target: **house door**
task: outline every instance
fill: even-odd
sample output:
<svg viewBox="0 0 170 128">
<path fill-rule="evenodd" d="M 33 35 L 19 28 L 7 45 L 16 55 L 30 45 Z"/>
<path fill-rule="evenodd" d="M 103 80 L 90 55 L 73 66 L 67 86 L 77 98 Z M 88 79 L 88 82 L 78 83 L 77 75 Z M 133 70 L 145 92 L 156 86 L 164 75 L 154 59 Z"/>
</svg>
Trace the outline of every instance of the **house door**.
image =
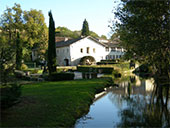
<svg viewBox="0 0 170 128">
<path fill-rule="evenodd" d="M 69 60 L 68 59 L 64 59 L 64 64 L 65 66 L 69 66 Z"/>
</svg>

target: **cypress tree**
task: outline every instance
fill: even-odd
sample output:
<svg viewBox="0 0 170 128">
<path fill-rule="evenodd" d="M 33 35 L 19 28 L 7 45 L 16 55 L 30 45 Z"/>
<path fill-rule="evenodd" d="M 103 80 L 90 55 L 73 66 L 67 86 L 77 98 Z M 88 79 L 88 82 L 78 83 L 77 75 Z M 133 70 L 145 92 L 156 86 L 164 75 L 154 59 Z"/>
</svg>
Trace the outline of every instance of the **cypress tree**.
<svg viewBox="0 0 170 128">
<path fill-rule="evenodd" d="M 81 35 L 84 36 L 88 36 L 90 34 L 89 31 L 89 26 L 87 20 L 85 19 L 83 23 L 82 31 Z"/>
<path fill-rule="evenodd" d="M 56 71 L 56 53 L 55 38 L 55 25 L 52 15 L 51 10 L 49 13 L 49 34 L 48 49 L 48 64 L 49 74 L 51 74 L 51 73 Z"/>
<path fill-rule="evenodd" d="M 20 70 L 21 69 L 22 57 L 22 46 L 19 32 L 17 32 L 16 46 L 16 69 Z"/>
</svg>

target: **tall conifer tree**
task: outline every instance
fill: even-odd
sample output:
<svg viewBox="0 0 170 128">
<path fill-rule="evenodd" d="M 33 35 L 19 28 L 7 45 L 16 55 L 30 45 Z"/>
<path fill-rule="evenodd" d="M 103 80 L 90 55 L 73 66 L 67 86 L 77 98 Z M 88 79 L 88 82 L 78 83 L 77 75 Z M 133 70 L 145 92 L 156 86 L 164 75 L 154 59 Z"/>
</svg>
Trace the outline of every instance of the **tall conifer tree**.
<svg viewBox="0 0 170 128">
<path fill-rule="evenodd" d="M 51 10 L 49 13 L 49 34 L 48 49 L 48 64 L 49 74 L 51 74 L 51 73 L 56 71 L 56 55 L 55 40 L 55 25 L 52 15 Z"/>
<path fill-rule="evenodd" d="M 22 46 L 19 32 L 17 32 L 17 36 L 16 45 L 16 69 L 20 70 L 21 68 L 22 54 Z"/>
<path fill-rule="evenodd" d="M 89 31 L 89 26 L 87 20 L 85 19 L 83 23 L 82 31 L 81 35 L 84 36 L 88 36 L 90 34 Z"/>
</svg>

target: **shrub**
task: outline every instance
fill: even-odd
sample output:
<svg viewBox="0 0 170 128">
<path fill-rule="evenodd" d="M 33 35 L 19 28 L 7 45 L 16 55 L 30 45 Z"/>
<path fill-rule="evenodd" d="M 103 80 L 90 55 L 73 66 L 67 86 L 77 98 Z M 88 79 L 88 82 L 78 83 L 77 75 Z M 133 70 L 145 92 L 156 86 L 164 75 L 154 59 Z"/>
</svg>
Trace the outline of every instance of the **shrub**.
<svg viewBox="0 0 170 128">
<path fill-rule="evenodd" d="M 148 64 L 143 64 L 137 68 L 132 72 L 134 73 L 151 73 L 151 70 Z"/>
<path fill-rule="evenodd" d="M 27 70 L 28 68 L 29 67 L 25 64 L 22 64 L 21 66 L 21 70 Z"/>
<path fill-rule="evenodd" d="M 34 74 L 38 73 L 39 70 L 38 69 L 34 69 L 34 71 L 33 69 L 31 73 Z"/>
<path fill-rule="evenodd" d="M 104 65 L 113 64 L 117 64 L 116 60 L 102 60 L 99 62 L 97 62 L 97 65 Z"/>
<path fill-rule="evenodd" d="M 95 61 L 94 57 L 90 56 L 85 56 L 81 58 L 80 61 L 80 65 L 91 65 L 95 63 Z"/>
<path fill-rule="evenodd" d="M 45 79 L 49 81 L 59 81 L 70 80 L 74 80 L 74 73 L 67 73 L 63 72 L 57 73 L 58 72 L 53 72 L 52 74 L 48 76 L 49 77 Z"/>
<path fill-rule="evenodd" d="M 16 103 L 21 95 L 21 86 L 17 84 L 12 84 L 3 86 L 0 87 L 1 99 L 0 97 L 1 108 L 7 108 L 11 106 Z"/>
<path fill-rule="evenodd" d="M 121 73 L 120 73 L 116 70 L 115 70 L 111 73 L 113 74 L 115 78 L 117 78 L 121 77 Z"/>
<path fill-rule="evenodd" d="M 138 75 L 143 78 L 148 78 L 152 76 L 152 72 L 151 67 L 147 64 L 142 64 L 142 65 L 135 69 L 133 72 L 134 73 Z"/>
<path fill-rule="evenodd" d="M 112 73 L 114 69 L 113 67 L 99 67 L 98 69 L 98 73 L 111 74 L 112 74 Z"/>
<path fill-rule="evenodd" d="M 78 66 L 77 69 L 77 71 L 84 72 L 92 72 L 101 73 L 108 74 L 112 74 L 112 73 L 114 69 L 113 67 L 88 67 L 82 66 Z"/>
</svg>

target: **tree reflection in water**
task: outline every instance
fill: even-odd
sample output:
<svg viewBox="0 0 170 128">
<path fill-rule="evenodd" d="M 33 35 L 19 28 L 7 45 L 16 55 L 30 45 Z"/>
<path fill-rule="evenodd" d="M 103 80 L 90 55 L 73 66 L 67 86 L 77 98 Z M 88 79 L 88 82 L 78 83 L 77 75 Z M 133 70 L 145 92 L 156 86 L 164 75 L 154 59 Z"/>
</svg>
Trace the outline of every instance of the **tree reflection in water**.
<svg viewBox="0 0 170 128">
<path fill-rule="evenodd" d="M 124 96 L 123 98 L 127 103 L 127 107 L 124 109 L 120 110 L 119 116 L 121 117 L 121 122 L 116 126 L 121 127 L 132 127 L 136 126 L 149 127 L 170 127 L 170 105 L 168 104 L 169 100 L 169 92 L 170 92 L 169 88 L 170 84 L 166 84 L 162 85 L 160 80 L 155 80 L 154 88 L 151 96 L 139 95 L 131 95 L 130 97 L 131 91 L 131 86 L 129 82 L 128 87 L 128 96 Z"/>
</svg>

